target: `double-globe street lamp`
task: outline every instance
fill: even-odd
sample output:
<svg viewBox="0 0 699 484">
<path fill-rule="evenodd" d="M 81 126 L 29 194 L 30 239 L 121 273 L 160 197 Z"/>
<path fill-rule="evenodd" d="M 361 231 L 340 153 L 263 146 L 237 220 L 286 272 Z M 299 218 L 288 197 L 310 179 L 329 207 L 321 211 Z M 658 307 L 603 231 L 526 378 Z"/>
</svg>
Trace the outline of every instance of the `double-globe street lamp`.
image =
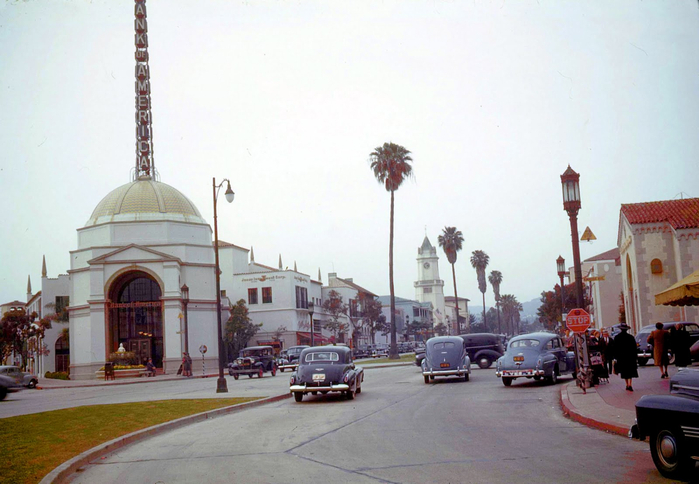
<svg viewBox="0 0 699 484">
<path fill-rule="evenodd" d="M 577 308 L 584 309 L 584 302 L 582 280 L 582 271 L 580 259 L 579 240 L 577 220 L 577 216 L 581 206 L 579 182 L 580 175 L 577 173 L 568 165 L 567 169 L 561 176 L 564 210 L 568 213 L 570 222 L 574 263 L 575 283 L 577 304 Z M 576 333 L 575 339 L 576 343 L 576 359 L 580 366 L 584 367 L 584 377 L 580 374 L 579 379 L 584 378 L 589 385 L 589 377 L 586 340 L 581 334 Z"/>
<path fill-rule="evenodd" d="M 218 193 L 224 182 L 227 182 L 227 188 L 225 192 L 226 199 L 229 203 L 233 202 L 235 193 L 232 191 L 229 179 L 225 179 L 217 186 L 215 176 L 213 182 L 214 233 L 215 239 L 214 247 L 215 251 L 215 268 L 216 290 L 217 312 L 218 353 L 219 376 L 217 382 L 217 393 L 228 393 L 227 383 L 223 375 L 223 368 L 224 352 L 222 331 L 221 310 L 220 271 L 219 260 L 219 244 L 217 228 L 217 209 L 216 211 Z"/>
</svg>

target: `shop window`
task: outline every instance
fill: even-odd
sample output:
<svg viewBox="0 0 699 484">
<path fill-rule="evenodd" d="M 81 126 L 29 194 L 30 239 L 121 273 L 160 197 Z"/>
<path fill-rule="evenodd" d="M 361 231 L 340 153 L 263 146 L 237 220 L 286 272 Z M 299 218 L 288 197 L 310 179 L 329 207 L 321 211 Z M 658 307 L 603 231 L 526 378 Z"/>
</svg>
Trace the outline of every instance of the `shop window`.
<svg viewBox="0 0 699 484">
<path fill-rule="evenodd" d="M 651 273 L 654 274 L 662 274 L 663 272 L 662 262 L 658 259 L 656 258 L 651 261 Z"/>
<path fill-rule="evenodd" d="M 272 303 L 272 288 L 270 287 L 263 287 L 262 290 L 262 303 L 265 304 Z"/>
<path fill-rule="evenodd" d="M 248 289 L 248 305 L 258 304 L 258 293 L 257 288 L 252 288 Z"/>
</svg>

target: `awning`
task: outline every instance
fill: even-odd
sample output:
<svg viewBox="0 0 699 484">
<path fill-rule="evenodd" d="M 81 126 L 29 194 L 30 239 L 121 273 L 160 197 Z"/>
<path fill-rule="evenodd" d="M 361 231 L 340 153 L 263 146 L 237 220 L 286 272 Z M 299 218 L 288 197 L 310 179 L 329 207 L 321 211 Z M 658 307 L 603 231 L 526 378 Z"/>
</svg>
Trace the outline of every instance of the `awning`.
<svg viewBox="0 0 699 484">
<path fill-rule="evenodd" d="M 315 344 L 320 343 L 325 343 L 329 342 L 329 338 L 325 337 L 318 333 L 314 333 L 314 342 Z M 297 332 L 297 340 L 299 340 L 303 338 L 309 341 L 311 336 L 310 332 Z"/>
<path fill-rule="evenodd" d="M 659 293 L 655 297 L 655 305 L 688 306 L 699 305 L 699 269 L 667 289 Z"/>
</svg>

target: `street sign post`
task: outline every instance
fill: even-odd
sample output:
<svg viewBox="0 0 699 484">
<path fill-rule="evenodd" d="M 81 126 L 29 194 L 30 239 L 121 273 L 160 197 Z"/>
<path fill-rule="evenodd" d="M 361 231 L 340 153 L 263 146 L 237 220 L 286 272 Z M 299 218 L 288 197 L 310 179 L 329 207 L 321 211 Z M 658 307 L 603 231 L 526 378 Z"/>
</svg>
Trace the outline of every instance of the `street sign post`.
<svg viewBox="0 0 699 484">
<path fill-rule="evenodd" d="M 568 329 L 575 333 L 583 333 L 589 328 L 590 324 L 590 315 L 585 310 L 581 309 L 573 309 L 567 314 L 566 321 L 566 325 Z"/>
</svg>

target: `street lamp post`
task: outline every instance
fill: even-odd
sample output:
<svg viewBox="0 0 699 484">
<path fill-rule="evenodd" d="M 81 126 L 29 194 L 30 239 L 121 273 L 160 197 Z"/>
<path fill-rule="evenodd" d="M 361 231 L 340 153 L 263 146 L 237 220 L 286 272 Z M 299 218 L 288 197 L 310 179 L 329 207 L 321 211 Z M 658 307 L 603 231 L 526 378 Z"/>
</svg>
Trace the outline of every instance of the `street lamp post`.
<svg viewBox="0 0 699 484">
<path fill-rule="evenodd" d="M 310 346 L 313 347 L 314 345 L 314 327 L 313 323 L 314 303 L 311 301 L 308 302 L 308 307 L 310 323 Z"/>
<path fill-rule="evenodd" d="M 217 312 L 218 355 L 219 375 L 217 382 L 217 393 L 228 393 L 227 383 L 223 375 L 223 361 L 224 357 L 223 344 L 221 313 L 220 267 L 219 264 L 219 245 L 217 227 L 217 209 L 216 211 L 218 193 L 224 182 L 227 182 L 227 188 L 225 192 L 226 199 L 230 204 L 233 200 L 235 195 L 231 188 L 229 179 L 225 179 L 217 186 L 215 176 L 213 179 L 213 193 L 214 227 L 215 245 L 214 243 L 215 255 L 215 268 L 216 290 Z"/>
<path fill-rule="evenodd" d="M 584 302 L 582 280 L 582 272 L 580 258 L 578 229 L 577 222 L 577 216 L 581 206 L 581 201 L 579 185 L 579 181 L 580 175 L 569 166 L 561 176 L 562 189 L 564 210 L 568 213 L 571 229 L 572 244 L 574 261 L 575 283 L 577 304 L 577 308 L 584 309 Z M 578 363 L 578 383 L 584 390 L 589 384 L 591 375 L 588 369 L 589 366 L 587 357 L 588 353 L 587 348 L 586 339 L 581 333 L 575 333 L 576 360 Z"/>
<path fill-rule="evenodd" d="M 188 338 L 188 312 L 189 292 L 189 288 L 185 283 L 181 288 L 181 292 L 182 302 L 184 309 L 184 351 L 189 355 Z"/>
<path fill-rule="evenodd" d="M 563 326 L 563 316 L 565 313 L 564 277 L 566 273 L 565 265 L 565 261 L 563 257 L 559 255 L 558 259 L 556 260 L 557 266 L 557 272 L 560 279 L 561 297 L 561 317 L 562 315 L 561 323 Z"/>
</svg>

